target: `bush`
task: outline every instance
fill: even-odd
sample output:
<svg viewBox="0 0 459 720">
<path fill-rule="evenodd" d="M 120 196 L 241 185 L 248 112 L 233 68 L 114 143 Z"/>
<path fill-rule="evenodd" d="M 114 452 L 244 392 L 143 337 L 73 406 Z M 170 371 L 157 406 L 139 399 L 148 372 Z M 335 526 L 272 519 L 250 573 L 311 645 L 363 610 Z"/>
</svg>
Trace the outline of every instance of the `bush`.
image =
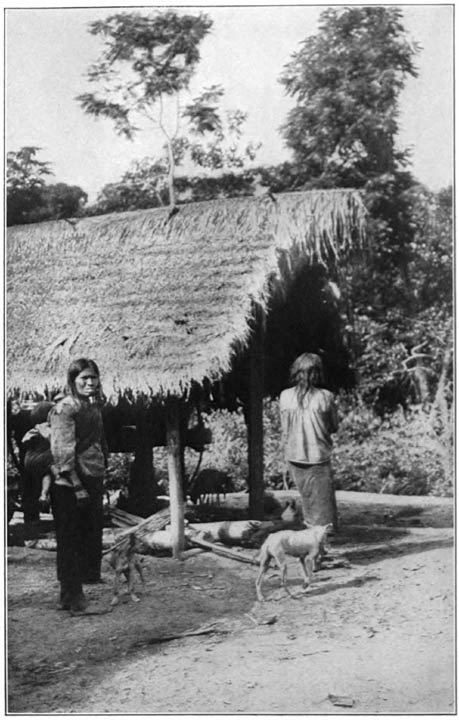
<svg viewBox="0 0 459 720">
<path fill-rule="evenodd" d="M 232 478 L 235 491 L 247 489 L 248 470 L 247 431 L 242 411 L 233 413 L 221 409 L 208 416 L 206 420 L 212 430 L 213 440 L 212 444 L 206 449 L 203 460 L 203 467 L 213 467 L 227 473 Z M 280 420 L 278 406 L 278 401 L 264 401 L 264 459 L 265 485 L 275 488 L 282 487 L 282 477 L 284 469 L 284 465 L 281 441 Z"/>
<path fill-rule="evenodd" d="M 130 466 L 135 456 L 131 453 L 111 453 L 109 457 L 108 466 L 108 476 L 105 480 L 104 485 L 107 490 L 116 490 L 128 487 Z"/>
<path fill-rule="evenodd" d="M 340 428 L 336 438 L 336 449 L 333 462 L 337 487 L 344 490 L 357 490 L 371 492 L 412 495 L 444 495 L 448 496 L 452 494 L 452 478 L 445 478 L 442 465 L 441 450 L 430 426 L 425 412 L 420 408 L 414 408 L 406 419 L 401 411 L 383 420 L 376 418 L 372 412 L 363 406 L 348 412 L 342 419 Z"/>
<path fill-rule="evenodd" d="M 452 477 L 447 477 L 443 455 L 445 451 L 426 411 L 416 405 L 405 418 L 401 411 L 382 419 L 365 405 L 343 395 L 339 400 L 340 427 L 335 439 L 335 450 L 333 456 L 334 475 L 338 489 L 368 492 L 414 495 L 452 496 Z M 213 442 L 205 447 L 199 469 L 211 468 L 228 473 L 235 491 L 246 490 L 248 477 L 247 432 L 242 412 L 219 410 L 205 416 L 205 422 L 212 429 Z M 264 455 L 265 485 L 274 489 L 282 489 L 285 466 L 281 444 L 281 432 L 278 400 L 266 400 L 264 407 Z M 111 487 L 121 487 L 128 476 L 129 457 L 111 455 Z M 156 479 L 166 492 L 168 487 L 167 454 L 165 447 L 156 447 L 154 451 L 154 466 Z M 199 453 L 187 448 L 185 452 L 185 473 L 191 478 L 199 460 Z"/>
<path fill-rule="evenodd" d="M 400 411 L 384 419 L 379 418 L 374 412 L 363 404 L 357 405 L 344 396 L 339 399 L 340 427 L 335 439 L 335 450 L 333 456 L 333 464 L 336 483 L 339 489 L 383 493 L 414 495 L 441 495 L 448 496 L 452 494 L 452 478 L 445 477 L 441 456 L 442 450 L 431 426 L 426 412 L 419 407 L 414 407 L 406 418 Z M 227 472 L 232 479 L 236 490 L 246 489 L 247 483 L 247 433 L 242 412 L 217 411 L 206 418 L 212 430 L 213 441 L 204 454 L 202 467 L 212 467 Z M 282 452 L 279 407 L 277 400 L 264 402 L 264 453 L 265 485 L 277 489 L 282 489 L 282 478 L 285 465 Z"/>
<path fill-rule="evenodd" d="M 207 415 L 204 419 L 212 431 L 212 442 L 204 451 L 201 469 L 210 467 L 227 473 L 231 479 L 235 491 L 245 490 L 247 486 L 248 469 L 247 446 L 247 433 L 242 411 L 232 413 L 226 410 L 219 410 Z"/>
</svg>

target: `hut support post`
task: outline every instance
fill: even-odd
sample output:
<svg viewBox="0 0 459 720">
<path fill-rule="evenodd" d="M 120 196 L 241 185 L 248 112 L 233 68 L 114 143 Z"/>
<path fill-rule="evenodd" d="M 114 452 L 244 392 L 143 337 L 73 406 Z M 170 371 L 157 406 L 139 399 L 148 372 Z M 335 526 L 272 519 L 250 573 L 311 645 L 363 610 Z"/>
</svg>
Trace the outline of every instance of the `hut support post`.
<svg viewBox="0 0 459 720">
<path fill-rule="evenodd" d="M 256 306 L 254 316 L 254 325 L 249 350 L 249 402 L 247 423 L 248 427 L 248 456 L 249 478 L 249 517 L 253 519 L 263 519 L 263 504 L 264 484 L 263 471 L 264 459 L 263 436 L 263 411 L 264 377 L 264 316 L 261 308 Z"/>
<path fill-rule="evenodd" d="M 176 398 L 170 398 L 167 403 L 167 443 L 168 465 L 170 507 L 171 519 L 172 547 L 173 558 L 178 559 L 181 551 L 185 549 L 184 518 L 183 474 L 182 449 L 183 441 L 181 429 L 180 401 Z"/>
</svg>

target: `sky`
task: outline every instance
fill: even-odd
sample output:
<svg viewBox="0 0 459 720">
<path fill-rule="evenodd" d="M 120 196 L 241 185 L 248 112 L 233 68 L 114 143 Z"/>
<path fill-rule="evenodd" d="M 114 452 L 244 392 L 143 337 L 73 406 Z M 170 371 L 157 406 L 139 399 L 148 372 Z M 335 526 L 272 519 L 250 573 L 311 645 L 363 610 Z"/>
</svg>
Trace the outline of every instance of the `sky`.
<svg viewBox="0 0 459 720">
<path fill-rule="evenodd" d="M 84 75 L 89 65 L 98 58 L 101 48 L 100 39 L 88 33 L 88 23 L 123 10 L 133 10 L 135 6 L 65 7 L 32 8 L 30 1 L 25 9 L 6 9 L 5 96 L 6 119 L 5 134 L 6 152 L 30 144 L 41 148 L 39 159 L 50 162 L 54 175 L 47 182 L 63 182 L 82 187 L 92 202 L 105 184 L 118 181 L 132 162 L 147 156 L 158 157 L 163 141 L 154 131 L 145 130 L 132 141 L 120 138 L 109 120 L 86 115 L 74 97 L 90 89 Z M 263 142 L 256 164 L 279 163 L 291 157 L 278 130 L 292 105 L 278 80 L 284 66 L 306 37 L 316 32 L 320 13 L 327 5 L 280 5 L 186 6 L 186 12 L 206 12 L 213 21 L 212 32 L 201 44 L 201 61 L 191 87 L 191 97 L 203 88 L 215 84 L 224 86 L 226 108 L 239 108 L 248 113 L 244 138 Z M 400 124 L 399 147 L 412 149 L 412 169 L 415 176 L 434 191 L 452 183 L 453 173 L 453 4 L 401 5 L 407 34 L 423 48 L 416 62 L 420 77 L 408 79 L 400 100 Z M 148 12 L 155 6 L 149 5 L 138 10 Z"/>
</svg>

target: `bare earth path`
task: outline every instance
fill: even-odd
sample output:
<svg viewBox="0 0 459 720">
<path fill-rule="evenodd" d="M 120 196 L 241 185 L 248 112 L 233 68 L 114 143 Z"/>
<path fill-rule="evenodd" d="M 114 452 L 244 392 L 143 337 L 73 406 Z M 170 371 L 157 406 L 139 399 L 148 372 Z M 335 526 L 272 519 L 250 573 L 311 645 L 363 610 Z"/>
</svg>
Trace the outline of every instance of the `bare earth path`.
<svg viewBox="0 0 459 720">
<path fill-rule="evenodd" d="M 180 563 L 168 558 L 144 558 L 148 590 L 139 603 L 125 602 L 108 614 L 74 619 L 54 608 L 57 587 L 54 568 L 54 553 L 11 546 L 8 552 L 8 577 L 9 713 L 299 713 L 305 714 L 372 713 L 455 713 L 455 598 L 452 502 L 399 499 L 388 509 L 360 498 L 355 503 L 350 493 L 341 504 L 344 523 L 332 551 L 336 558 L 345 555 L 352 567 L 325 567 L 315 575 L 314 588 L 297 600 L 284 595 L 274 574 L 266 583 L 267 603 L 257 603 L 254 590 L 255 567 L 201 552 Z M 90 599 L 102 610 L 109 605 L 111 574 L 103 572 L 108 584 L 89 588 Z M 161 642 L 157 639 L 214 623 L 211 634 Z M 289 570 L 291 589 L 300 592 L 300 574 L 294 563 Z M 345 706 L 334 705 L 330 696 L 345 696 Z M 390 527 L 380 525 L 386 514 Z M 379 521 L 375 527 L 375 507 Z M 405 527 L 409 517 L 413 527 Z"/>
</svg>

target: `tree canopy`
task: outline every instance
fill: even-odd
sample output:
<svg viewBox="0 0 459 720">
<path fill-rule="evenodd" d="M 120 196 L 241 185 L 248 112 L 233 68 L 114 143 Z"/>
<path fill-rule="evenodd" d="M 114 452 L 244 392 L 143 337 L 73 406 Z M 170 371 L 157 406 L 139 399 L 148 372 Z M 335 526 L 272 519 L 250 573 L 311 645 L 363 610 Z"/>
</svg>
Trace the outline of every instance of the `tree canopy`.
<svg viewBox="0 0 459 720">
<path fill-rule="evenodd" d="M 322 186 L 345 185 L 361 186 L 373 176 L 393 171 L 407 163 L 409 152 L 396 150 L 396 137 L 398 129 L 398 99 L 407 76 L 417 77 L 414 61 L 418 46 L 410 42 L 401 23 L 401 11 L 394 7 L 365 6 L 361 7 L 326 9 L 321 15 L 318 33 L 306 39 L 285 67 L 280 80 L 289 95 L 296 100 L 296 105 L 289 113 L 281 130 L 308 183 L 319 182 Z"/>
<path fill-rule="evenodd" d="M 84 110 L 95 116 L 106 116 L 114 121 L 116 131 L 132 139 L 140 129 L 139 120 L 152 129 L 161 133 L 165 144 L 165 155 L 154 158 L 146 158 L 131 168 L 121 182 L 105 187 L 98 202 L 99 207 L 113 206 L 118 196 L 120 210 L 133 201 L 132 189 L 136 185 L 140 189 L 139 208 L 148 200 L 152 206 L 169 202 L 174 205 L 176 197 L 176 169 L 188 159 L 192 165 L 212 170 L 224 170 L 243 167 L 246 160 L 253 160 L 259 146 L 255 143 L 241 144 L 242 127 L 248 117 L 239 109 L 222 111 L 220 105 L 225 91 L 217 84 L 204 89 L 193 99 L 189 98 L 185 105 L 183 99 L 200 58 L 199 45 L 210 29 L 213 22 L 205 15 L 184 15 L 171 10 L 146 16 L 135 13 L 120 13 L 90 24 L 90 32 L 104 38 L 104 48 L 98 61 L 90 66 L 87 75 L 89 82 L 99 85 L 99 93 L 84 93 L 77 98 Z M 151 168 L 151 176 L 146 188 L 143 180 L 147 166 Z"/>
<path fill-rule="evenodd" d="M 181 15 L 171 10 L 145 17 L 139 13 L 117 13 L 103 20 L 90 23 L 89 29 L 92 34 L 101 36 L 104 42 L 104 48 L 100 58 L 88 69 L 87 78 L 92 83 L 102 84 L 102 92 L 81 94 L 77 99 L 88 113 L 106 116 L 114 120 L 118 133 L 131 137 L 138 129 L 135 124 L 135 115 L 142 115 L 154 123 L 162 124 L 161 107 L 158 115 L 154 106 L 168 96 L 187 88 L 200 57 L 199 45 L 212 26 L 211 20 L 204 14 L 197 16 Z"/>
<path fill-rule="evenodd" d="M 366 247 L 349 266 L 339 268 L 337 280 L 342 292 L 343 319 L 342 328 L 360 384 L 360 391 L 369 403 L 377 401 L 385 387 L 412 391 L 417 400 L 433 400 L 435 383 L 420 382 L 421 377 L 440 378 L 450 336 L 451 301 L 451 224 L 447 191 L 436 196 L 418 183 L 409 170 L 410 150 L 397 147 L 399 124 L 399 99 L 407 78 L 417 76 L 415 59 L 420 47 L 408 37 L 402 22 L 402 10 L 389 6 L 330 7 L 322 12 L 317 33 L 305 39 L 283 70 L 280 81 L 295 102 L 281 129 L 287 144 L 293 151 L 293 159 L 278 176 L 280 181 L 292 179 L 293 187 L 355 187 L 361 189 L 369 215 Z M 422 358 L 414 350 L 423 346 Z"/>
<path fill-rule="evenodd" d="M 80 214 L 88 196 L 79 186 L 70 186 L 64 183 L 46 184 L 46 177 L 53 174 L 49 162 L 42 161 L 37 158 L 40 148 L 33 146 L 26 146 L 16 151 L 10 151 L 7 155 L 7 224 L 11 225 L 74 217 Z"/>
<path fill-rule="evenodd" d="M 35 146 L 25 146 L 16 151 L 7 152 L 7 221 L 9 225 L 27 222 L 28 213 L 39 204 L 41 196 L 41 190 L 45 183 L 45 177 L 52 174 L 49 163 L 38 160 L 36 156 L 41 149 Z"/>
</svg>

